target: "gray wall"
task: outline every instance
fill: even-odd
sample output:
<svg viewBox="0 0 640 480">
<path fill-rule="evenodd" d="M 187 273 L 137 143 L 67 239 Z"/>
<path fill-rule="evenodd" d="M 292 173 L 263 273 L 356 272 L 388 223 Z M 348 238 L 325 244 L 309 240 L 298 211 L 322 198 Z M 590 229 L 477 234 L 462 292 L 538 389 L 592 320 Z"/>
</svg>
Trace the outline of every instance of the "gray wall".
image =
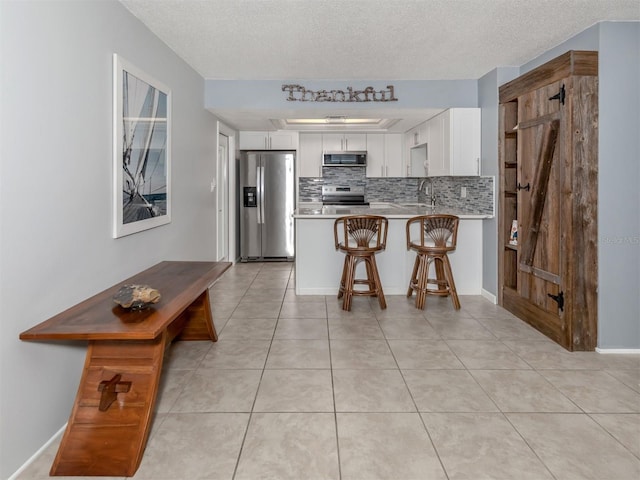
<svg viewBox="0 0 640 480">
<path fill-rule="evenodd" d="M 599 50 L 599 108 L 598 251 L 599 260 L 598 273 L 598 347 L 605 349 L 640 349 L 640 229 L 640 196 L 638 188 L 640 177 L 640 65 L 640 22 L 602 22 L 582 32 L 521 67 L 522 74 L 569 50 Z"/>
<path fill-rule="evenodd" d="M 640 243 L 640 23 L 622 23 L 604 23 L 600 25 L 599 90 L 599 203 L 598 207 L 599 239 L 598 247 L 599 263 L 599 348 L 640 348 Z"/>
<path fill-rule="evenodd" d="M 117 1 L 84 2 L 0 2 L 0 7 L 0 56 L 3 60 L 0 93 L 0 247 L 0 305 L 2 328 L 0 339 L 0 478 L 7 479 L 65 424 L 70 413 L 84 359 L 86 343 L 20 342 L 19 333 L 127 277 L 164 259 L 214 260 L 215 251 L 214 197 L 209 190 L 216 152 L 216 119 L 204 109 L 204 80 L 155 37 Z M 112 158 L 112 56 L 114 52 L 170 87 L 173 94 L 172 223 L 119 239 L 111 238 Z"/>
<path fill-rule="evenodd" d="M 499 186 L 498 143 L 498 86 L 518 76 L 520 70 L 516 67 L 499 67 L 486 74 L 478 80 L 478 105 L 482 110 L 481 116 L 482 133 L 482 175 L 494 176 L 496 180 L 494 184 L 495 191 L 494 202 L 496 215 L 498 210 L 497 197 Z M 498 282 L 497 273 L 497 238 L 498 218 L 483 220 L 483 273 L 482 286 L 485 291 L 497 297 L 497 288 Z"/>
<path fill-rule="evenodd" d="M 600 24 L 596 24 L 546 52 L 524 64 L 520 68 L 520 74 L 523 74 L 570 50 L 586 50 L 599 51 L 599 34 Z"/>
<path fill-rule="evenodd" d="M 303 80 L 273 80 L 251 81 L 214 80 L 208 79 L 205 86 L 205 107 L 213 109 L 224 109 L 261 108 L 268 109 L 285 107 L 293 111 L 309 109 L 309 102 L 293 102 L 285 100 L 289 94 L 281 90 L 282 84 L 300 84 L 311 90 L 319 90 L 338 85 L 347 85 L 351 83 L 338 80 L 315 81 Z M 387 102 L 383 107 L 394 108 L 434 108 L 477 107 L 477 80 L 401 81 L 393 81 L 373 81 L 366 83 L 377 90 L 385 89 L 387 85 L 394 85 L 397 102 Z M 341 110 L 357 109 L 362 110 L 382 108 L 379 102 L 345 102 L 339 104 Z M 313 109 L 326 109 L 328 113 L 336 110 L 336 104 L 331 102 L 314 102 Z"/>
</svg>

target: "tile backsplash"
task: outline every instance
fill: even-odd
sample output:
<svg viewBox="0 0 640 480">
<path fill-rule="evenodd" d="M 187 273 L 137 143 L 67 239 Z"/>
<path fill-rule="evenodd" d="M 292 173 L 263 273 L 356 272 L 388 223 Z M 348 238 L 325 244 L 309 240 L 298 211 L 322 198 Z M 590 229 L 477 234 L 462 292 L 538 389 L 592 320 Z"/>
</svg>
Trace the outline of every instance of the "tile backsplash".
<svg viewBox="0 0 640 480">
<path fill-rule="evenodd" d="M 423 191 L 417 192 L 422 180 L 426 180 L 424 186 L 433 185 L 437 204 L 455 209 L 468 214 L 494 214 L 494 177 L 440 177 L 418 178 L 391 177 L 379 178 L 366 178 L 366 167 L 323 167 L 323 178 L 300 177 L 298 186 L 300 202 L 321 202 L 321 185 L 341 185 L 364 186 L 367 201 L 372 202 L 406 203 L 413 202 L 429 203 L 429 199 Z M 461 198 L 461 188 L 466 187 L 466 198 Z"/>
</svg>

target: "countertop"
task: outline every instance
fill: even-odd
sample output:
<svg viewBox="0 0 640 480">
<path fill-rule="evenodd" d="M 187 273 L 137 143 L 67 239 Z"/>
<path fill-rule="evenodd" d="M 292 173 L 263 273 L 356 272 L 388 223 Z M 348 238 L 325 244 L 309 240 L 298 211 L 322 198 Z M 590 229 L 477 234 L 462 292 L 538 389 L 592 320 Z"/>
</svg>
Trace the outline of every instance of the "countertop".
<svg viewBox="0 0 640 480">
<path fill-rule="evenodd" d="M 450 214 L 459 216 L 462 219 L 484 219 L 493 218 L 493 215 L 468 212 L 457 210 L 443 206 L 431 207 L 425 204 L 412 203 L 408 204 L 384 203 L 372 203 L 368 206 L 324 206 L 320 203 L 301 203 L 295 211 L 293 217 L 299 219 L 324 218 L 335 218 L 347 215 L 380 215 L 390 218 L 397 218 L 402 219 L 420 215 L 431 214 Z"/>
</svg>

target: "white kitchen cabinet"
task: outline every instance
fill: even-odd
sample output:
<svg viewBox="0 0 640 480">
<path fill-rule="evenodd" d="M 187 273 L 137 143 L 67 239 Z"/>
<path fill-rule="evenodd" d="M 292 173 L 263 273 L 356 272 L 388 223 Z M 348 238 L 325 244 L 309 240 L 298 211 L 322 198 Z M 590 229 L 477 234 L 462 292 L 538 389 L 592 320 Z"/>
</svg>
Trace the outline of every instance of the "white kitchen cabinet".
<svg viewBox="0 0 640 480">
<path fill-rule="evenodd" d="M 404 134 L 404 153 L 403 160 L 406 167 L 404 176 L 411 177 L 422 177 L 426 176 L 424 164 L 424 160 L 418 158 L 424 153 L 426 156 L 426 144 L 428 141 L 428 131 L 427 122 L 424 122 L 411 129 Z"/>
<path fill-rule="evenodd" d="M 328 133 L 323 135 L 323 149 L 325 152 L 338 151 L 366 151 L 367 149 L 366 134 L 356 134 Z"/>
<path fill-rule="evenodd" d="M 427 176 L 478 176 L 481 172 L 480 166 L 481 148 L 481 112 L 479 108 L 454 108 L 446 111 L 427 121 L 428 132 L 427 149 L 428 165 Z"/>
<path fill-rule="evenodd" d="M 239 135 L 239 146 L 240 150 L 298 150 L 298 132 L 290 131 L 241 131 Z"/>
<path fill-rule="evenodd" d="M 408 149 L 409 148 L 426 143 L 428 140 L 427 126 L 427 122 L 423 122 L 405 133 L 405 138 Z"/>
<path fill-rule="evenodd" d="M 322 177 L 322 155 L 323 147 L 322 134 L 318 133 L 299 133 L 299 146 L 297 158 L 297 171 L 299 177 Z"/>
<path fill-rule="evenodd" d="M 403 138 L 402 134 L 367 134 L 367 162 L 366 177 L 405 177 L 404 173 L 402 153 L 403 147 Z"/>
<path fill-rule="evenodd" d="M 445 146 L 445 137 L 449 137 L 445 124 L 449 122 L 450 118 L 450 112 L 446 111 L 427 121 L 428 139 L 426 154 L 427 158 L 427 163 L 425 175 L 434 176 L 440 176 L 449 175 L 447 166 L 449 155 Z"/>
<path fill-rule="evenodd" d="M 385 168 L 386 164 L 385 157 L 385 134 L 367 134 L 367 158 L 366 177 L 385 177 L 386 173 Z"/>
<path fill-rule="evenodd" d="M 399 134 L 389 134 L 385 135 L 385 152 L 386 174 L 387 177 L 405 177 L 405 172 L 403 154 L 403 135 L 398 133 Z"/>
<path fill-rule="evenodd" d="M 409 151 L 409 157 L 407 161 L 407 177 L 426 177 L 428 166 L 427 149 L 428 145 L 424 143 L 413 147 Z"/>
</svg>

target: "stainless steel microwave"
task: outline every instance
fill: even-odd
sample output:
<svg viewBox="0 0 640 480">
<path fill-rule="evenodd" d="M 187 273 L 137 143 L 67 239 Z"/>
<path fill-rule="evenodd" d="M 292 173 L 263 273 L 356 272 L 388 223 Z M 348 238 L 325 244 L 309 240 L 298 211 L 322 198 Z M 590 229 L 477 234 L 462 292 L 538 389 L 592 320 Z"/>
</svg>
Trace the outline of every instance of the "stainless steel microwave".
<svg viewBox="0 0 640 480">
<path fill-rule="evenodd" d="M 323 152 L 323 166 L 366 166 L 367 155 L 367 151 L 342 151 L 338 152 Z"/>
</svg>

